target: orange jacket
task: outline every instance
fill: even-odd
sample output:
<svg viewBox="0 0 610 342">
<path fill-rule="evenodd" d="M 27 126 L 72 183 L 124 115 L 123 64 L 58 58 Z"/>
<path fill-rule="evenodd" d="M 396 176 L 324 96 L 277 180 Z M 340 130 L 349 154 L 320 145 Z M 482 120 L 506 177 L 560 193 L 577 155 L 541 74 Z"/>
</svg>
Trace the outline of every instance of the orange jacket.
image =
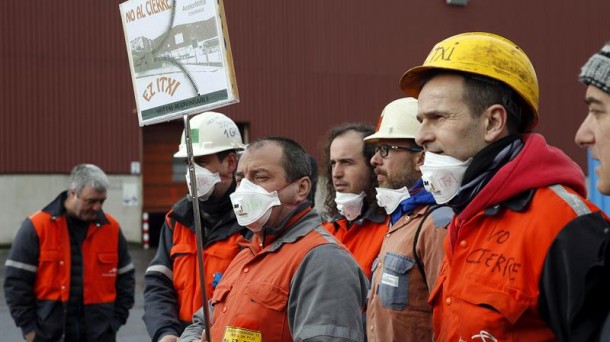
<svg viewBox="0 0 610 342">
<path fill-rule="evenodd" d="M 39 340 L 58 340 L 63 336 L 66 319 L 66 307 L 70 301 L 72 253 L 69 229 L 63 204 L 66 196 L 65 190 L 52 202 L 42 210 L 30 216 L 19 230 L 7 258 L 5 274 L 5 290 L 7 302 L 17 326 L 21 327 L 24 334 L 34 330 Z M 129 256 L 127 243 L 116 220 L 109 215 L 102 212 L 95 221 L 88 225 L 86 236 L 81 245 L 82 265 L 82 273 L 73 275 L 82 279 L 82 304 L 84 308 L 83 323 L 87 340 L 101 341 L 114 335 L 121 325 L 125 323 L 134 301 L 134 267 Z"/>
<path fill-rule="evenodd" d="M 186 197 L 176 203 L 167 215 L 161 231 L 158 248 L 145 273 L 144 304 L 145 313 L 143 318 L 150 336 L 155 341 L 167 334 L 179 336 L 192 321 L 192 315 L 202 306 L 202 299 L 197 250 L 197 240 L 194 225 L 192 202 Z M 237 224 L 229 196 L 235 185 L 221 198 L 200 202 L 201 224 L 205 234 L 203 253 L 207 300 L 212 298 L 215 287 L 233 258 L 237 255 L 240 249 L 236 242 L 242 233 L 246 234 L 245 229 Z"/>
<path fill-rule="evenodd" d="M 191 321 L 193 313 L 202 306 L 202 294 L 199 280 L 200 274 L 198 265 L 196 235 L 192 230 L 177 222 L 173 229 L 173 244 L 170 255 L 174 262 L 173 266 L 174 286 L 177 292 L 179 304 L 179 318 L 183 321 Z M 237 233 L 205 247 L 203 253 L 206 287 L 206 293 L 208 299 L 212 298 L 216 284 L 231 262 L 239 251 L 238 240 L 241 235 Z"/>
<path fill-rule="evenodd" d="M 539 315 L 538 305 L 539 293 L 539 281 L 546 255 L 549 247 L 561 229 L 576 216 L 569 204 L 548 187 L 537 190 L 525 214 L 510 210 L 501 210 L 493 216 L 481 212 L 465 222 L 452 221 L 452 225 L 459 226 L 460 234 L 453 250 L 450 246 L 450 239 L 445 240 L 446 253 L 435 289 L 431 293 L 430 302 L 434 309 L 434 323 L 436 339 L 440 341 L 476 341 L 494 338 L 499 341 L 556 341 L 555 336 Z"/>
<path fill-rule="evenodd" d="M 40 256 L 34 291 L 38 300 L 60 300 L 67 303 L 70 291 L 70 278 L 71 250 L 69 233 L 67 228 L 57 229 L 59 227 L 67 227 L 66 217 L 62 216 L 52 220 L 49 214 L 43 212 L 30 216 L 39 240 Z M 83 298 L 84 304 L 106 303 L 113 302 L 116 297 L 115 283 L 118 269 L 118 251 L 119 225 L 112 219 L 110 224 L 100 229 L 93 223 L 89 225 L 87 236 L 82 245 L 83 265 Z M 52 224 L 48 224 L 51 220 Z"/>
<path fill-rule="evenodd" d="M 361 218 L 350 223 L 345 217 L 341 216 L 331 221 L 322 222 L 325 229 L 335 236 L 337 240 L 347 247 L 369 279 L 371 278 L 372 266 L 379 253 L 384 238 L 388 232 L 388 216 L 370 213 L 368 210 Z"/>
<path fill-rule="evenodd" d="M 291 331 L 288 329 L 286 312 L 293 276 L 301 265 L 303 258 L 315 247 L 329 242 L 321 235 L 311 232 L 298 239 L 298 243 L 284 244 L 281 249 L 273 251 L 279 245 L 270 243 L 264 249 L 256 236 L 252 242 L 242 240 L 241 244 L 246 248 L 238 256 L 227 273 L 227 277 L 220 285 L 216 294 L 211 301 L 214 306 L 214 319 L 210 335 L 213 341 L 225 340 L 227 327 L 257 331 L 263 336 L 265 341 L 292 341 Z M 302 217 L 306 211 L 292 218 L 288 225 Z"/>
<path fill-rule="evenodd" d="M 524 147 L 512 160 L 501 167 L 486 184 L 453 219 L 449 226 L 449 236 L 445 241 L 445 255 L 435 287 L 430 296 L 430 303 L 433 307 L 433 323 L 437 341 L 556 341 L 556 336 L 540 315 L 540 281 L 544 263 L 552 243 L 566 225 L 581 214 L 582 208 L 594 211 L 598 210 L 592 203 L 583 198 L 585 191 L 583 174 L 579 167 L 559 150 L 547 145 L 541 136 L 533 134 L 523 136 Z"/>
<path fill-rule="evenodd" d="M 328 242 L 319 234 L 307 234 L 295 244 L 286 245 L 280 253 L 267 253 L 263 252 L 264 258 L 251 254 L 249 250 L 242 253 L 235 260 L 234 267 L 244 271 L 229 273 L 232 277 L 218 287 L 217 292 L 213 298 L 214 310 L 214 323 L 211 328 L 211 335 L 212 341 L 222 341 L 227 327 L 242 328 L 260 332 L 266 341 L 292 341 L 291 333 L 287 323 L 287 310 L 288 298 L 290 294 L 291 282 L 304 257 L 312 248 Z"/>
<path fill-rule="evenodd" d="M 368 286 L 364 273 L 342 245 L 338 244 L 320 224 L 320 218 L 317 213 L 301 206 L 295 210 L 295 214 L 283 226 L 275 228 L 267 227 L 263 244 L 256 235 L 251 241 L 240 240 L 244 248 L 231 264 L 217 288 L 212 299 L 210 312 L 211 322 L 210 336 L 212 341 L 263 341 L 286 342 L 307 340 L 324 341 L 363 341 L 362 310 Z M 201 338 L 204 327 L 203 309 L 194 316 L 194 323 L 186 329 L 181 338 L 186 341 Z"/>
</svg>

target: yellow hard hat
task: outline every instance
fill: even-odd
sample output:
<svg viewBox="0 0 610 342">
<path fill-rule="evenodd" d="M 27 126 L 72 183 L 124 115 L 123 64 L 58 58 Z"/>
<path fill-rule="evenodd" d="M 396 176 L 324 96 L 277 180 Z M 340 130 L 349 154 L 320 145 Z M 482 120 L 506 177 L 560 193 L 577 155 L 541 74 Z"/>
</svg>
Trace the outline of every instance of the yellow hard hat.
<svg viewBox="0 0 610 342">
<path fill-rule="evenodd" d="M 498 35 L 484 32 L 471 32 L 457 35 L 447 38 L 434 46 L 422 65 L 409 69 L 402 77 L 400 81 L 401 89 L 409 96 L 417 97 L 423 85 L 422 80 L 427 72 L 434 69 L 454 70 L 486 76 L 503 82 L 519 94 L 529 107 L 530 111 L 524 114 L 532 116 L 531 122 L 526 129 L 532 129 L 538 122 L 539 87 L 535 69 L 524 51 L 511 41 Z"/>
<path fill-rule="evenodd" d="M 417 119 L 418 102 L 416 98 L 409 97 L 395 100 L 386 105 L 380 116 L 375 133 L 364 138 L 365 141 L 375 143 L 381 139 L 415 139 L 416 135 L 421 124 Z"/>
</svg>

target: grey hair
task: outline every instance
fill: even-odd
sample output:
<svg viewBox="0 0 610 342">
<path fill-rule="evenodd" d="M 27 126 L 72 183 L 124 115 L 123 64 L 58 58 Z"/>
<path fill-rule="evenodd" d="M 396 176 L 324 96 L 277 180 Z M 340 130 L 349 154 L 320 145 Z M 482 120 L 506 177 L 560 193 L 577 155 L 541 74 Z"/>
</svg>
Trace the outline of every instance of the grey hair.
<svg viewBox="0 0 610 342">
<path fill-rule="evenodd" d="M 74 190 L 78 196 L 86 186 L 90 186 L 99 192 L 105 192 L 109 186 L 109 182 L 107 176 L 102 169 L 95 165 L 91 164 L 81 164 L 76 166 L 72 169 L 70 178 L 69 189 Z"/>
</svg>

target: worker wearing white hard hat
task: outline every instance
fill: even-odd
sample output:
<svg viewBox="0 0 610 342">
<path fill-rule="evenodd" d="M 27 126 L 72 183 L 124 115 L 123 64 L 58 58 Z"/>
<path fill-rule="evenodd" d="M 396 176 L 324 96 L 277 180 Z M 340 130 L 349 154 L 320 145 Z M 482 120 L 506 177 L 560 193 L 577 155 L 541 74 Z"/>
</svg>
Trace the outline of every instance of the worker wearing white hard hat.
<svg viewBox="0 0 610 342">
<path fill-rule="evenodd" d="M 213 112 L 207 112 L 192 117 L 189 122 L 197 193 L 195 197 L 199 199 L 200 216 L 204 239 L 203 243 L 204 277 L 206 283 L 205 292 L 210 299 L 225 270 L 239 250 L 236 242 L 239 237 L 247 234 L 247 230 L 237 224 L 229 196 L 236 188 L 235 175 L 239 151 L 243 150 L 244 146 L 240 132 L 236 124 L 224 114 Z M 145 273 L 144 305 L 144 320 L 148 331 L 153 341 L 175 342 L 192 320 L 192 314 L 202 306 L 202 294 L 197 256 L 196 234 L 191 195 L 178 201 L 167 214 L 160 235 L 158 250 Z M 178 151 L 173 155 L 177 158 L 188 158 L 185 135 L 183 131 Z M 189 169 L 186 169 L 186 180 L 190 193 L 191 189 Z"/>
</svg>

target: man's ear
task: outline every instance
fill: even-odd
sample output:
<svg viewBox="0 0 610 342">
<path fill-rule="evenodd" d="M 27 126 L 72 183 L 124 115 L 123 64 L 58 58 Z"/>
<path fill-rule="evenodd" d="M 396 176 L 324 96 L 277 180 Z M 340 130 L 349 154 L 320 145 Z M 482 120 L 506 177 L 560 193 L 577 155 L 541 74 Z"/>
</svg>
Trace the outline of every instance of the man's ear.
<svg viewBox="0 0 610 342">
<path fill-rule="evenodd" d="M 485 141 L 489 143 L 500 139 L 508 135 L 508 129 L 507 124 L 508 114 L 504 106 L 498 104 L 494 104 L 487 109 L 483 114 L 485 121 Z"/>
<path fill-rule="evenodd" d="M 421 152 L 415 153 L 415 157 L 414 155 L 415 160 L 414 167 L 416 171 L 421 172 L 421 171 L 420 167 L 424 164 L 425 158 L 425 152 L 423 151 Z"/>
<path fill-rule="evenodd" d="M 311 190 L 311 182 L 310 178 L 305 176 L 305 177 L 300 178 L 297 182 L 298 187 L 296 193 L 296 202 L 299 203 L 303 202 L 303 201 L 307 200 L 308 197 Z"/>
<path fill-rule="evenodd" d="M 237 168 L 238 159 L 236 153 L 231 153 L 227 155 L 223 161 L 223 163 L 226 163 L 227 167 L 227 174 L 233 175 Z"/>
</svg>

